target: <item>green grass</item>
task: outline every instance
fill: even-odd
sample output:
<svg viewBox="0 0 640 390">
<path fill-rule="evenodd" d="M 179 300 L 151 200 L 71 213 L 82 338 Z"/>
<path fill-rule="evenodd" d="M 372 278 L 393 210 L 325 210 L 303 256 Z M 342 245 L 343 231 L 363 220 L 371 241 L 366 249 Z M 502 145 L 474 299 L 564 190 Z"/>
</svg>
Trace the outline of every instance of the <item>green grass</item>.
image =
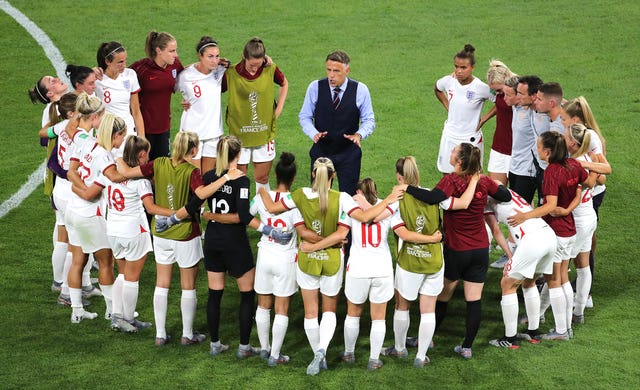
<svg viewBox="0 0 640 390">
<path fill-rule="evenodd" d="M 598 254 L 594 286 L 595 309 L 587 311 L 586 324 L 576 328 L 576 338 L 570 342 L 527 345 L 516 351 L 504 351 L 488 346 L 487 341 L 502 334 L 499 282 L 500 272 L 491 270 L 483 299 L 484 316 L 471 361 L 463 361 L 450 351 L 464 333 L 464 304 L 459 293 L 452 303 L 445 323 L 436 336 L 431 366 L 419 371 L 411 368 L 411 361 L 386 360 L 383 370 L 369 374 L 365 369 L 368 352 L 369 313 L 363 314 L 355 368 L 336 362 L 342 343 L 343 300 L 338 313 L 338 328 L 329 349 L 330 371 L 312 379 L 303 373 L 311 355 L 303 328 L 300 296 L 295 296 L 284 351 L 293 357 L 289 366 L 270 369 L 256 359 L 239 362 L 232 353 L 209 358 L 207 345 L 184 349 L 174 343 L 160 350 L 153 346 L 153 330 L 134 335 L 112 333 L 102 318 L 73 327 L 69 322 L 69 310 L 55 306 L 56 296 L 49 292 L 52 213 L 40 187 L 18 208 L 0 220 L 0 383 L 6 388 L 129 387 L 135 388 L 204 387 L 300 388 L 305 387 L 456 387 L 501 388 L 512 386 L 543 388 L 557 387 L 640 388 L 636 341 L 639 337 L 637 305 L 640 275 L 635 263 L 639 255 L 635 218 L 640 191 L 635 174 L 640 113 L 637 74 L 640 8 L 634 1 L 603 2 L 506 2 L 320 2 L 304 1 L 254 2 L 242 0 L 231 3 L 192 1 L 118 1 L 90 4 L 67 1 L 37 2 L 23 0 L 11 2 L 44 30 L 59 48 L 68 63 L 93 65 L 99 42 L 118 39 L 128 48 L 130 63 L 143 55 L 144 38 L 150 29 L 166 30 L 177 36 L 182 63 L 195 62 L 194 46 L 201 35 L 210 34 L 221 44 L 222 55 L 238 61 L 245 41 L 255 34 L 263 38 L 269 53 L 290 81 L 289 96 L 279 124 L 278 150 L 294 151 L 300 165 L 298 183 L 308 183 L 309 141 L 302 133 L 296 120 L 308 82 L 324 76 L 324 57 L 334 49 L 345 49 L 352 57 L 351 76 L 370 86 L 378 126 L 372 137 L 364 141 L 363 175 L 375 178 L 382 194 L 386 194 L 394 183 L 393 164 L 400 155 L 415 155 L 421 167 L 423 185 L 434 186 L 439 176 L 434 165 L 445 112 L 432 94 L 435 81 L 452 70 L 452 56 L 470 41 L 477 48 L 476 76 L 483 78 L 490 58 L 500 58 L 519 74 L 537 74 L 547 81 L 560 81 L 568 98 L 586 95 L 607 138 L 608 158 L 614 169 L 601 213 Z M 42 74 L 54 72 L 37 43 L 6 14 L 0 13 L 0 46 L 4 48 L 0 82 L 3 151 L 0 155 L 0 202 L 10 198 L 45 157 L 36 140 L 43 106 L 31 106 L 25 93 Z M 231 279 L 223 300 L 222 340 L 235 347 L 238 341 L 237 318 L 238 297 Z M 152 298 L 155 272 L 151 255 L 141 279 L 139 311 L 143 319 L 153 319 Z M 177 273 L 169 297 L 168 330 L 176 339 L 181 333 Z M 199 301 L 195 329 L 206 331 L 206 278 L 203 271 L 197 282 Z M 179 98 L 173 98 L 173 131 L 179 122 Z M 388 308 L 387 345 L 392 341 L 392 308 Z M 495 121 L 485 124 L 488 151 Z M 102 314 L 105 303 L 95 298 L 91 308 Z M 415 333 L 418 317 L 413 313 L 411 333 Z"/>
</svg>

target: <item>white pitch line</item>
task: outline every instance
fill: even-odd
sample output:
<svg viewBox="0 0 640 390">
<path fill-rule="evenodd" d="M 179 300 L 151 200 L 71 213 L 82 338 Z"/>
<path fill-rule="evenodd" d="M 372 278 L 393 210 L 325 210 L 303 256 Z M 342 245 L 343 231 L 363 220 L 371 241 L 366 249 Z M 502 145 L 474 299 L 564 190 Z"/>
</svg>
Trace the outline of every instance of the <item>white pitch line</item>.
<svg viewBox="0 0 640 390">
<path fill-rule="evenodd" d="M 0 0 L 0 8 L 22 26 L 34 39 L 43 49 L 56 71 L 58 77 L 68 83 L 68 79 L 65 74 L 66 64 L 61 53 L 51 40 L 46 33 L 42 30 L 26 16 L 13 6 L 7 0 Z M 13 209 L 17 207 L 39 186 L 43 179 L 46 162 L 43 162 L 21 187 L 18 191 L 0 205 L 0 219 Z"/>
</svg>

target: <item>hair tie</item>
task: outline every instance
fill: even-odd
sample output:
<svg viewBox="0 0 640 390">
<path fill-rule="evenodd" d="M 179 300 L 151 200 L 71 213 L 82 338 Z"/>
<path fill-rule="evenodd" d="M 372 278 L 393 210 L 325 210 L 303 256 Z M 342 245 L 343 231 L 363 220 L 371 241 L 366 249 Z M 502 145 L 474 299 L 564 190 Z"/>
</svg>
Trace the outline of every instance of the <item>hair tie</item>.
<svg viewBox="0 0 640 390">
<path fill-rule="evenodd" d="M 214 42 L 210 42 L 200 47 L 201 48 L 197 51 L 201 54 L 202 54 L 204 49 L 207 47 L 211 46 L 216 47 L 218 46 L 216 41 L 212 41 Z"/>
</svg>

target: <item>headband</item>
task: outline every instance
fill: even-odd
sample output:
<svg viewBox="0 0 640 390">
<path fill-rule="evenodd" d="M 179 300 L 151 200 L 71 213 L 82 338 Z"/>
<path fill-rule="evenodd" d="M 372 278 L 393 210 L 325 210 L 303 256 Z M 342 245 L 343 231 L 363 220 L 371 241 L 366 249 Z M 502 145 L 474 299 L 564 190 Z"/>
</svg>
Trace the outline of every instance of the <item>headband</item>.
<svg viewBox="0 0 640 390">
<path fill-rule="evenodd" d="M 45 95 L 49 92 L 47 91 L 46 90 L 44 94 L 40 91 L 40 87 L 39 82 L 36 82 L 34 89 L 37 93 L 41 102 L 45 104 L 50 103 L 50 99 Z"/>
<path fill-rule="evenodd" d="M 207 47 L 211 46 L 216 47 L 218 46 L 216 42 L 210 42 L 199 48 L 198 53 L 202 54 L 203 50 Z"/>
</svg>

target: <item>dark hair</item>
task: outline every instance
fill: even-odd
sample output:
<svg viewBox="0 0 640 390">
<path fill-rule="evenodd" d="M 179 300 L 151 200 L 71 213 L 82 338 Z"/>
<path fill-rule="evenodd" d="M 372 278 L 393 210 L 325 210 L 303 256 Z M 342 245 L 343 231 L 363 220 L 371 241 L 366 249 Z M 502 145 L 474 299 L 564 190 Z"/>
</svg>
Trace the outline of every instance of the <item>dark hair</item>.
<svg viewBox="0 0 640 390">
<path fill-rule="evenodd" d="M 290 188 L 292 184 L 297 172 L 297 167 L 295 161 L 295 157 L 292 153 L 288 152 L 282 152 L 280 156 L 279 160 L 275 168 L 275 171 L 278 184 L 282 184 Z"/>
<path fill-rule="evenodd" d="M 329 60 L 337 62 L 344 64 L 348 67 L 350 64 L 350 58 L 348 54 L 344 51 L 338 50 L 328 54 L 325 61 L 329 61 Z"/>
<path fill-rule="evenodd" d="M 159 49 L 164 50 L 169 43 L 175 41 L 175 38 L 171 34 L 164 32 L 151 31 L 147 36 L 145 44 L 145 52 L 149 58 L 153 59 L 156 55 L 156 48 L 161 48 Z"/>
<path fill-rule="evenodd" d="M 150 151 L 150 143 L 145 138 L 139 137 L 135 135 L 132 135 L 127 138 L 124 148 L 123 153 L 123 159 L 126 164 L 130 167 L 134 167 L 139 165 L 138 155 L 140 151 Z"/>
<path fill-rule="evenodd" d="M 33 88 L 28 90 L 28 94 L 33 104 L 35 104 L 39 102 L 43 104 L 47 104 L 51 102 L 50 98 L 47 95 L 49 90 L 44 86 L 43 82 L 44 76 L 36 82 Z"/>
<path fill-rule="evenodd" d="M 69 64 L 66 68 L 65 72 L 67 76 L 70 80 L 71 84 L 74 89 L 77 89 L 76 84 L 83 84 L 88 76 L 94 72 L 91 68 L 84 66 L 80 66 Z"/>
<path fill-rule="evenodd" d="M 196 46 L 196 52 L 199 54 L 203 54 L 205 48 L 210 47 L 218 47 L 217 41 L 212 38 L 213 37 L 207 36 L 201 36 L 200 40 Z"/>
<path fill-rule="evenodd" d="M 257 37 L 252 37 L 245 45 L 243 51 L 243 55 L 245 59 L 259 59 L 264 58 L 266 54 L 266 50 L 263 43 L 261 39 Z"/>
<path fill-rule="evenodd" d="M 104 70 L 106 70 L 107 66 L 107 61 L 111 62 L 114 58 L 114 54 L 126 51 L 126 49 L 119 42 L 115 41 L 109 42 L 104 42 L 100 45 L 96 55 L 98 66 Z"/>
<path fill-rule="evenodd" d="M 374 181 L 371 177 L 367 177 L 357 182 L 357 189 L 359 189 L 369 204 L 374 205 L 377 203 L 378 197 L 377 187 Z"/>
<path fill-rule="evenodd" d="M 471 65 L 475 65 L 475 48 L 470 44 L 466 44 L 463 49 L 463 50 L 459 52 L 454 56 L 454 61 L 456 58 L 463 59 L 468 59 Z"/>
<path fill-rule="evenodd" d="M 540 88 L 543 84 L 543 81 L 537 76 L 533 75 L 529 75 L 527 76 L 523 76 L 519 78 L 519 83 L 526 84 L 527 84 L 528 91 L 528 95 L 531 96 L 537 93 Z"/>
<path fill-rule="evenodd" d="M 463 143 L 459 145 L 459 149 L 457 154 L 456 159 L 460 161 L 461 165 L 461 173 L 464 175 L 472 175 L 478 173 L 482 171 L 482 165 L 481 152 L 479 148 L 469 143 Z"/>
<path fill-rule="evenodd" d="M 62 121 L 68 119 L 67 114 L 75 111 L 77 96 L 75 92 L 70 92 L 65 94 L 57 101 L 51 105 L 56 107 L 55 114 L 54 116 L 51 116 L 51 120 L 50 124 L 53 125 Z"/>
<path fill-rule="evenodd" d="M 566 166 L 567 156 L 569 155 L 565 139 L 563 135 L 556 131 L 549 131 L 542 134 L 538 137 L 540 138 L 543 149 L 549 149 L 550 151 L 549 159 L 548 160 L 549 164 L 553 163 L 557 163 L 563 166 Z"/>
<path fill-rule="evenodd" d="M 563 90 L 560 84 L 556 82 L 548 82 L 543 84 L 539 88 L 539 92 L 542 92 L 545 96 L 545 98 L 555 98 L 559 106 L 562 102 L 563 94 Z"/>
</svg>

